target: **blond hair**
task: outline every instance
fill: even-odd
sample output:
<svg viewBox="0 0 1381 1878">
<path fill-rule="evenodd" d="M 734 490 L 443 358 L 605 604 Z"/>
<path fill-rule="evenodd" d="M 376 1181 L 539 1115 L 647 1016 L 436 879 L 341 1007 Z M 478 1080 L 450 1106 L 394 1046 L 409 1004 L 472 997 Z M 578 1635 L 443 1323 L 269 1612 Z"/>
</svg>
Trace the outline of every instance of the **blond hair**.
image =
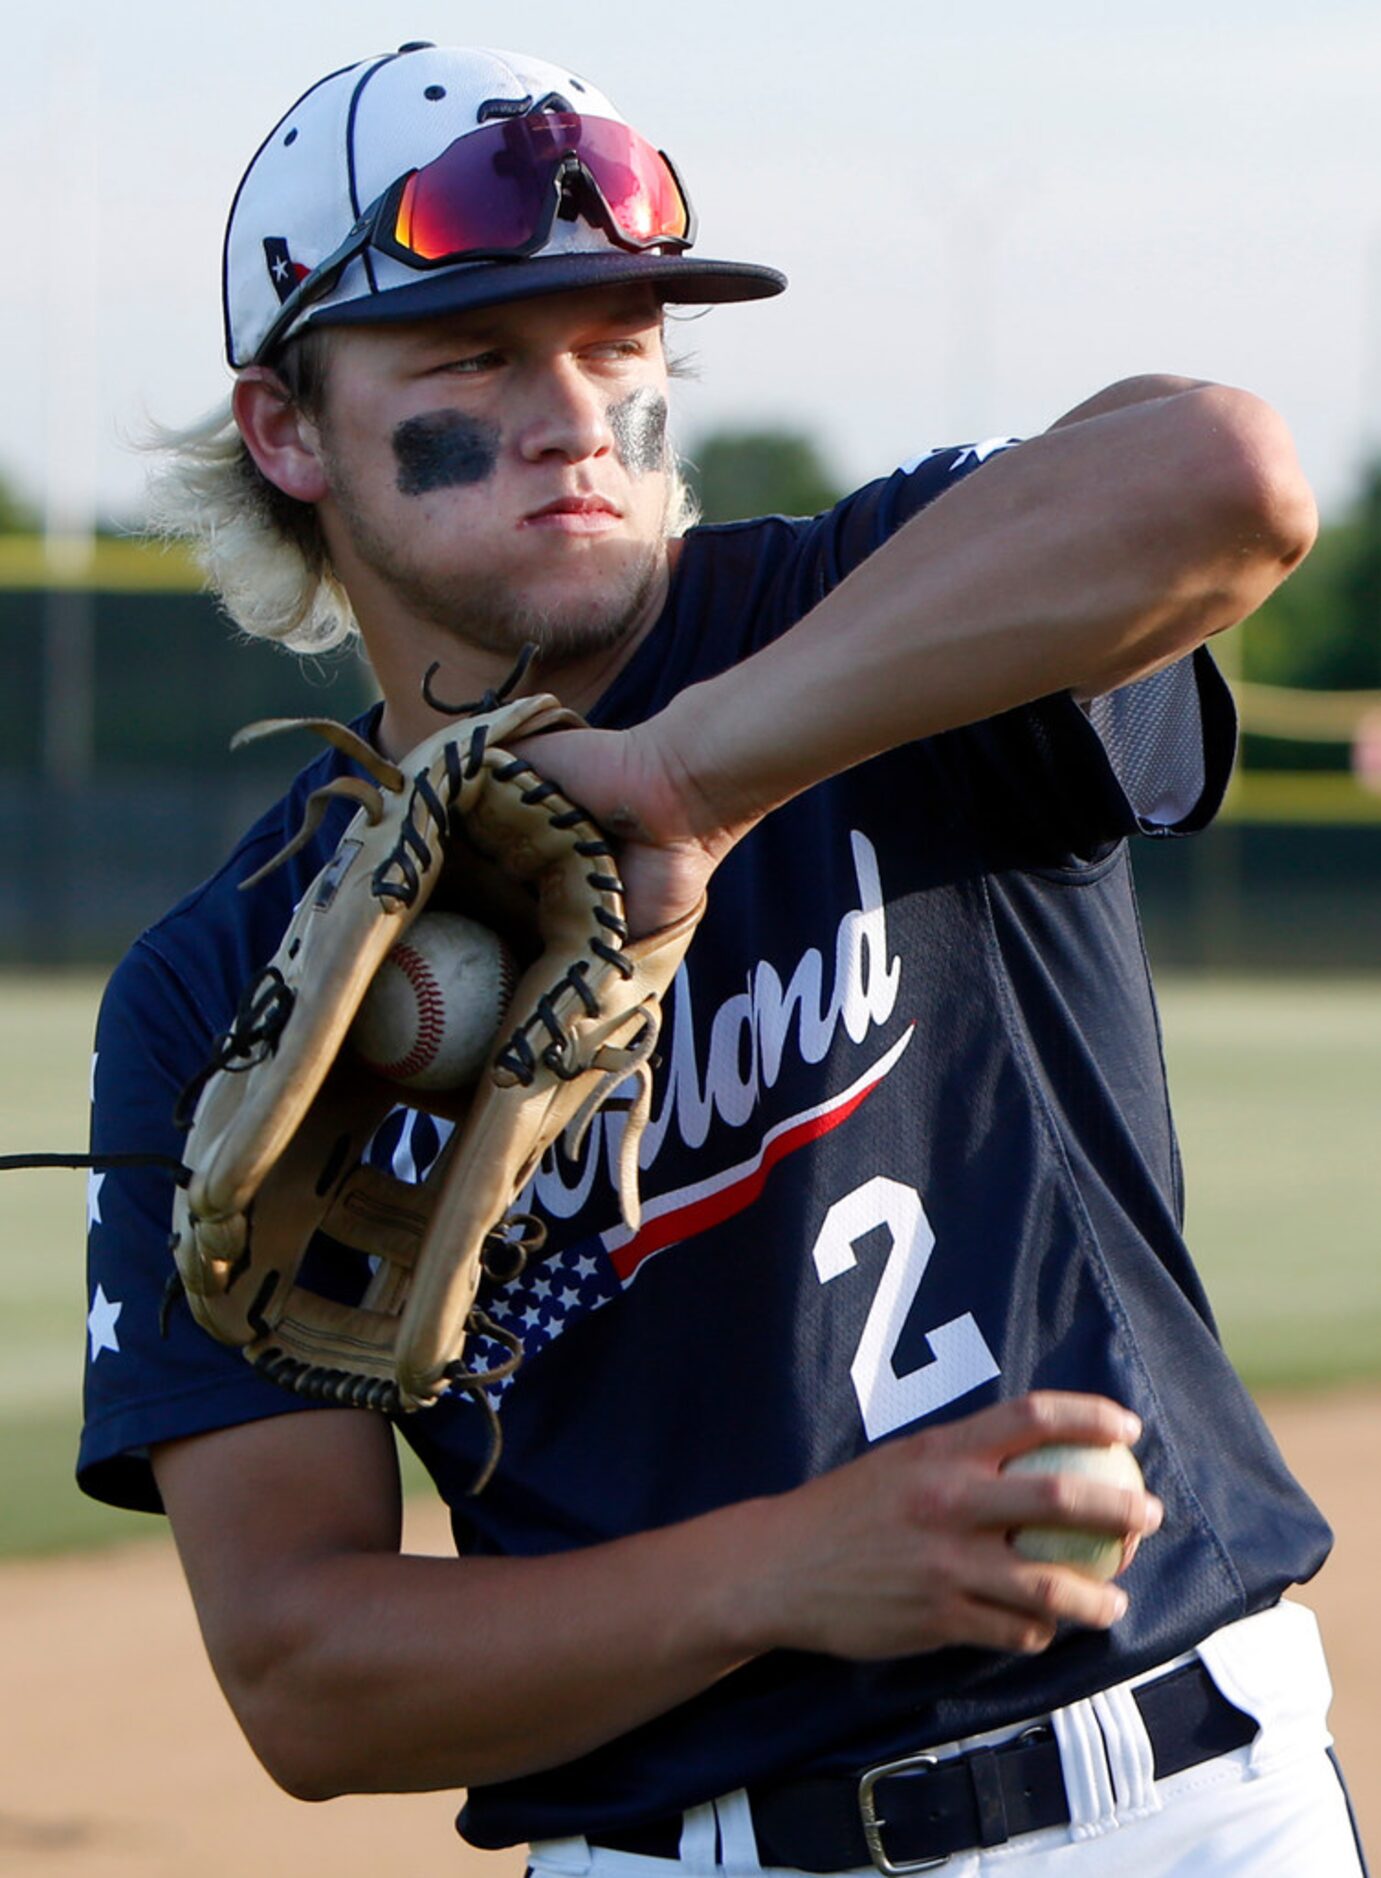
<svg viewBox="0 0 1381 1878">
<path fill-rule="evenodd" d="M 263 475 L 238 432 L 228 398 L 203 418 L 179 430 L 158 426 L 150 445 L 163 459 L 149 478 L 145 529 L 156 539 L 188 544 L 203 571 L 207 584 L 240 630 L 307 656 L 330 651 L 359 632 L 351 602 L 333 567 L 315 507 L 286 495 Z M 308 330 L 285 346 L 275 366 L 293 402 L 314 416 L 324 389 L 328 330 Z M 667 536 L 680 536 L 698 520 L 698 505 L 675 452 L 669 450 Z"/>
</svg>

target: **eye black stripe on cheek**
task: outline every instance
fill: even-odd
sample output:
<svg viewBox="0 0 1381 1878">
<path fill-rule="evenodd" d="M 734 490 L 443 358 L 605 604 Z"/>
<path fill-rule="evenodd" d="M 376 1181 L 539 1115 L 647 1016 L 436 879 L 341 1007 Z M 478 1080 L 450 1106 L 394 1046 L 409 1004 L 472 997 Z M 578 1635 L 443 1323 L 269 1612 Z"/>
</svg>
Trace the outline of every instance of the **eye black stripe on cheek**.
<svg viewBox="0 0 1381 1878">
<path fill-rule="evenodd" d="M 495 471 L 499 455 L 500 433 L 499 426 L 456 411 L 440 410 L 405 420 L 394 430 L 392 442 L 398 470 L 396 487 L 405 496 L 419 496 L 441 488 L 470 486 L 488 479 Z"/>
<path fill-rule="evenodd" d="M 630 474 L 640 476 L 665 467 L 668 408 L 666 399 L 652 387 L 642 387 L 609 408 L 608 416 L 617 457 Z"/>
</svg>

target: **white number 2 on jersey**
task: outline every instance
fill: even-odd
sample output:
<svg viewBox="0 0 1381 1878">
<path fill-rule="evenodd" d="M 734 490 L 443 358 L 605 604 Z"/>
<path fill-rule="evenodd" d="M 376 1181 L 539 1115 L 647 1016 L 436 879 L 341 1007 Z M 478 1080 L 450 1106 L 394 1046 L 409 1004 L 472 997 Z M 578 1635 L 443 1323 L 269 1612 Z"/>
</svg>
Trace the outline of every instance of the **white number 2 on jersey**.
<svg viewBox="0 0 1381 1878">
<path fill-rule="evenodd" d="M 869 1441 L 874 1441 L 941 1408 L 999 1375 L 999 1367 L 971 1313 L 966 1312 L 926 1333 L 933 1360 L 903 1375 L 897 1375 L 893 1358 L 936 1243 L 919 1194 L 911 1187 L 878 1175 L 830 1207 L 812 1251 L 820 1282 L 830 1282 L 857 1267 L 855 1244 L 873 1230 L 885 1226 L 892 1243 L 850 1370 Z"/>
</svg>

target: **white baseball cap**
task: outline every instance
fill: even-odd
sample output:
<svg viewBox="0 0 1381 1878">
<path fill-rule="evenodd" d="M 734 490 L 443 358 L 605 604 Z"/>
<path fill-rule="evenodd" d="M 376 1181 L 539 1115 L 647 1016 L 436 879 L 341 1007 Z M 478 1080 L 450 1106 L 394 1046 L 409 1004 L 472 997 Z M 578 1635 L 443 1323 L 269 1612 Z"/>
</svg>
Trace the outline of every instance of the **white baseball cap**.
<svg viewBox="0 0 1381 1878">
<path fill-rule="evenodd" d="M 421 318 L 563 291 L 648 282 L 664 301 L 704 303 L 764 298 L 782 291 L 786 278 L 770 266 L 689 258 L 696 221 L 671 161 L 635 133 L 602 92 L 564 67 L 505 51 L 412 44 L 330 74 L 301 97 L 263 142 L 238 187 L 226 230 L 223 277 L 227 356 L 235 368 L 261 360 L 307 324 L 374 323 Z"/>
</svg>

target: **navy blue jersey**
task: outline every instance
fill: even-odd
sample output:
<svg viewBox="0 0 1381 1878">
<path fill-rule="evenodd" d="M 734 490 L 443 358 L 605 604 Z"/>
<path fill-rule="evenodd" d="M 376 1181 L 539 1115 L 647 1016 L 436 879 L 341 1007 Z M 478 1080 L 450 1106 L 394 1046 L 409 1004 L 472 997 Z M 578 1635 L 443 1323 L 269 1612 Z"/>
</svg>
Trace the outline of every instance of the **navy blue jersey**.
<svg viewBox="0 0 1381 1878">
<path fill-rule="evenodd" d="M 1329 1540 L 1226 1360 L 1183 1241 L 1180 1173 L 1125 838 L 1200 827 L 1216 809 L 1232 761 L 1232 707 L 1206 652 L 1085 710 L 1065 695 L 896 750 L 809 791 L 763 822 L 718 869 L 706 917 L 671 994 L 642 1168 L 643 1222 L 635 1234 L 620 1224 L 613 1177 L 621 1117 L 599 1117 L 577 1162 L 556 1151 L 537 1175 L 529 1201 L 550 1222 L 550 1253 L 484 1307 L 524 1340 L 526 1363 L 496 1394 L 506 1434 L 501 1468 L 480 1498 L 463 1497 L 487 1442 L 481 1411 L 462 1398 L 399 1421 L 447 1500 L 462 1553 L 528 1556 L 583 1546 L 796 1485 L 892 1436 L 1039 1386 L 1104 1392 L 1137 1411 L 1147 1430 L 1138 1453 L 1167 1518 L 1129 1570 L 1130 1611 L 1110 1634 L 1072 1630 L 1037 1660 L 963 1648 L 875 1664 L 780 1652 L 754 1662 L 674 1711 L 562 1768 L 471 1793 L 463 1830 L 482 1846 L 558 1836 L 661 1815 L 784 1771 L 848 1768 L 1029 1716 L 1160 1663 L 1317 1570 Z M 305 853 L 246 896 L 235 889 L 296 828 L 306 794 L 349 764 L 333 751 L 313 765 L 217 876 L 138 942 L 112 979 L 98 1032 L 95 1149 L 179 1151 L 171 1111 L 349 817 L 341 805 Z M 131 1505 L 157 1505 L 146 1445 L 261 1416 L 306 1411 L 176 1311 L 159 1339 L 172 1196 L 164 1176 L 145 1170 L 94 1177 L 87 1418 L 80 1467 L 88 1491 Z M 822 517 L 697 529 L 687 538 L 664 614 L 591 715 L 603 726 L 631 726 L 780 634 L 984 452 L 944 452 L 859 492 Z M 405 1176 L 431 1163 L 445 1125 L 400 1108 L 370 1151 Z"/>
</svg>

